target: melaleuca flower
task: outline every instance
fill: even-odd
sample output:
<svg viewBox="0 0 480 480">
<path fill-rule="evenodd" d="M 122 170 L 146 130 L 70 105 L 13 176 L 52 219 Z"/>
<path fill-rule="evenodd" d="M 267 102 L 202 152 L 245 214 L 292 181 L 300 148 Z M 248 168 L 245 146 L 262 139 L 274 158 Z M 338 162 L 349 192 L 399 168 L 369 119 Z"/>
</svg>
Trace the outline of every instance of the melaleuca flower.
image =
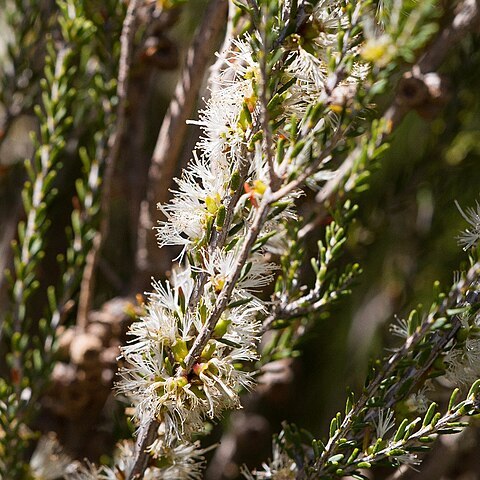
<svg viewBox="0 0 480 480">
<path fill-rule="evenodd" d="M 243 38 L 236 38 L 232 40 L 232 45 L 229 51 L 224 54 L 225 67 L 223 70 L 219 79 L 219 83 L 223 86 L 233 85 L 240 81 L 252 79 L 256 81 L 261 77 L 258 61 L 255 57 L 252 47 L 252 39 L 251 35 L 247 33 Z"/>
<path fill-rule="evenodd" d="M 204 238 L 207 223 L 214 218 L 220 205 L 230 178 L 227 169 L 220 166 L 213 168 L 207 164 L 206 160 L 199 158 L 195 155 L 188 169 L 185 170 L 181 179 L 177 180 L 178 188 L 172 201 L 168 204 L 159 207 L 166 217 L 166 221 L 161 221 L 156 229 L 159 247 L 166 245 L 180 245 L 184 247 L 200 242 Z"/>
<path fill-rule="evenodd" d="M 148 451 L 151 457 L 149 464 L 142 477 L 146 480 L 199 480 L 204 466 L 204 459 L 203 454 L 205 450 L 199 449 L 199 442 L 181 444 L 175 447 L 168 447 L 164 442 L 162 435 L 149 447 Z M 91 473 L 85 468 L 86 475 L 93 475 L 92 479 L 111 480 L 115 480 L 127 478 L 130 474 L 133 468 L 135 459 L 133 442 L 125 441 L 118 446 L 117 451 L 114 456 L 114 468 L 102 467 L 97 471 L 90 467 Z M 84 479 L 80 476 L 79 480 L 90 480 L 90 477 L 86 476 Z"/>
<path fill-rule="evenodd" d="M 308 94 L 314 94 L 318 95 L 319 92 L 323 92 L 328 73 L 327 63 L 300 47 L 296 51 L 291 54 L 290 61 L 291 63 L 288 65 L 287 72 L 291 75 L 297 78 L 297 85 L 301 87 L 301 93 Z M 302 103 L 306 103 L 307 99 L 303 96 Z"/>
<path fill-rule="evenodd" d="M 179 439 L 183 441 L 190 438 L 193 433 L 202 429 L 205 417 L 216 418 L 225 409 L 239 407 L 239 389 L 251 387 L 252 374 L 237 367 L 258 358 L 256 347 L 259 340 L 260 324 L 255 317 L 260 307 L 259 300 L 242 297 L 241 305 L 229 308 L 225 311 L 214 330 L 213 335 L 190 372 L 184 372 L 184 361 L 214 304 L 214 300 L 207 293 L 193 312 L 186 312 L 192 290 L 191 269 L 182 272 L 178 271 L 172 276 L 172 283 L 155 284 L 155 292 L 150 297 L 146 316 L 132 325 L 129 334 L 132 338 L 122 350 L 122 354 L 129 366 L 119 372 L 122 378 L 118 386 L 119 391 L 132 399 L 136 407 L 136 417 L 141 424 L 155 418 L 164 424 L 166 444 L 172 445 Z M 210 290 L 207 284 L 205 294 Z"/>
<path fill-rule="evenodd" d="M 151 342 L 147 345 L 142 344 L 142 349 L 136 354 L 132 348 L 129 352 L 122 352 L 130 367 L 123 369 L 120 373 L 122 379 L 118 386 L 119 391 L 130 397 L 134 403 L 136 408 L 135 416 L 141 424 L 156 419 L 165 423 L 166 434 L 170 441 L 187 438 L 195 431 L 201 429 L 203 425 L 201 403 L 196 392 L 192 392 L 192 385 L 186 377 L 175 375 L 174 368 L 177 364 L 174 352 L 185 357 L 187 352 L 180 340 L 170 348 L 160 342 Z"/>
<path fill-rule="evenodd" d="M 406 399 L 405 403 L 409 410 L 420 414 L 426 412 L 431 402 L 427 395 L 432 389 L 431 381 L 429 379 L 425 384 L 418 392 L 412 394 Z"/>
<path fill-rule="evenodd" d="M 54 480 L 67 474 L 72 468 L 72 460 L 68 455 L 64 453 L 62 448 L 54 434 L 49 434 L 41 437 L 30 460 L 30 471 L 34 479 L 43 480 Z"/>
<path fill-rule="evenodd" d="M 200 442 L 183 442 L 174 446 L 170 446 L 165 442 L 163 426 L 162 424 L 159 429 L 159 436 L 148 449 L 149 452 L 157 469 L 161 469 L 161 477 L 150 476 L 146 475 L 146 479 L 160 478 L 164 480 L 198 480 L 202 478 L 202 471 L 205 465 L 205 461 L 204 454 L 207 450 L 200 448 Z"/>
<path fill-rule="evenodd" d="M 87 464 L 79 467 L 72 473 L 67 474 L 65 477 L 68 480 L 110 480 L 108 469 L 106 472 L 104 467 L 98 467 L 88 461 Z"/>
<path fill-rule="evenodd" d="M 406 453 L 401 455 L 395 456 L 395 459 L 399 466 L 400 465 L 404 465 L 412 467 L 420 464 L 422 462 L 421 461 L 416 454 L 412 453 Z"/>
<path fill-rule="evenodd" d="M 395 426 L 394 412 L 389 409 L 379 409 L 377 418 L 372 422 L 375 428 L 376 438 L 379 439 L 385 439 L 385 435 Z"/>
<path fill-rule="evenodd" d="M 197 145 L 200 150 L 217 164 L 226 162 L 230 165 L 235 165 L 242 156 L 246 142 L 246 134 L 249 130 L 249 125 L 241 122 L 241 116 L 246 99 L 251 98 L 253 94 L 251 81 L 245 81 L 219 90 L 208 100 L 206 108 L 200 111 L 200 120 L 188 122 L 202 127 L 204 134 Z"/>
<path fill-rule="evenodd" d="M 407 339 L 410 335 L 409 330 L 409 325 L 407 320 L 401 318 L 396 316 L 395 319 L 395 323 L 391 324 L 389 329 L 392 334 L 403 339 Z"/>
<path fill-rule="evenodd" d="M 206 272 L 209 276 L 209 283 L 213 288 L 215 292 L 220 292 L 223 288 L 227 280 L 234 271 L 238 263 L 238 253 L 235 249 L 228 252 L 217 250 L 212 254 L 204 257 L 204 266 L 198 270 Z M 260 290 L 271 282 L 273 278 L 273 271 L 278 268 L 275 264 L 265 261 L 265 256 L 260 253 L 251 255 L 244 274 L 240 278 L 236 285 L 236 291 L 253 292 Z"/>
<path fill-rule="evenodd" d="M 298 468 L 295 462 L 287 454 L 282 447 L 283 435 L 282 431 L 276 440 L 273 441 L 273 459 L 268 463 L 264 463 L 262 466 L 264 471 L 258 470 L 251 472 L 245 469 L 242 472 L 244 476 L 247 480 L 294 480 L 298 478 Z"/>
<path fill-rule="evenodd" d="M 349 20 L 344 7 L 345 2 L 338 0 L 320 0 L 316 5 L 313 14 L 313 20 L 318 23 L 316 26 L 319 31 L 319 36 L 330 34 L 328 33 L 335 35 L 339 29 L 346 28 L 348 25 Z"/>
<path fill-rule="evenodd" d="M 246 139 L 252 134 L 252 115 L 256 116 L 258 110 L 256 89 L 259 76 L 259 69 L 257 61 L 253 57 L 251 43 L 252 39 L 248 36 L 241 40 L 237 39 L 232 41 L 232 48 L 224 54 L 225 67 L 217 79 L 215 88 L 207 101 L 204 109 L 200 110 L 200 119 L 189 121 L 189 123 L 200 125 L 204 133 L 197 146 L 213 165 L 226 163 L 233 167 L 245 154 Z"/>
<path fill-rule="evenodd" d="M 447 366 L 446 378 L 454 385 L 462 385 L 468 387 L 476 380 L 480 377 L 480 338 L 473 337 L 467 339 L 462 347 L 453 349 L 445 355 L 444 361 Z"/>
<path fill-rule="evenodd" d="M 103 467 L 103 473 L 105 480 L 116 480 L 119 478 L 127 478 L 130 474 L 134 466 L 135 459 L 134 454 L 133 442 L 124 441 L 117 445 L 117 449 L 114 455 L 114 468 Z"/>
<path fill-rule="evenodd" d="M 462 216 L 471 226 L 457 236 L 458 244 L 463 247 L 465 251 L 477 245 L 480 239 L 480 204 L 477 200 L 476 205 L 476 209 L 472 207 L 468 207 L 465 212 L 455 200 L 455 203 Z"/>
</svg>

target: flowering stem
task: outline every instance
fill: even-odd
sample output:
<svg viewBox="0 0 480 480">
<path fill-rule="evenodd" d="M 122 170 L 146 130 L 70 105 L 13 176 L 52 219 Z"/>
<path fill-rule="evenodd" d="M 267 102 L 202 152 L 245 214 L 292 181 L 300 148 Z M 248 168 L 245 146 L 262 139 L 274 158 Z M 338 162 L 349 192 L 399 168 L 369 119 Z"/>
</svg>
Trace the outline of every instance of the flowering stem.
<svg viewBox="0 0 480 480">
<path fill-rule="evenodd" d="M 421 439 L 424 438 L 430 437 L 443 429 L 449 428 L 452 423 L 460 421 L 465 415 L 467 406 L 473 407 L 473 400 L 468 398 L 463 407 L 448 413 L 438 420 L 437 424 L 429 424 L 421 428 L 417 431 L 413 433 L 406 439 L 401 439 L 395 442 L 389 443 L 387 447 L 373 454 L 359 457 L 353 464 L 344 469 L 343 474 L 347 474 L 358 470 L 358 464 L 362 462 L 377 463 L 386 458 L 390 458 L 395 450 L 405 449 L 405 447 L 420 445 L 422 444 Z"/>
<path fill-rule="evenodd" d="M 259 206 L 252 224 L 238 257 L 236 267 L 227 280 L 218 298 L 212 313 L 195 340 L 188 354 L 185 359 L 185 371 L 188 373 L 205 347 L 208 341 L 211 337 L 216 324 L 220 318 L 228 303 L 236 283 L 247 260 L 254 244 L 268 215 L 270 206 L 272 202 L 272 198 L 267 190 Z"/>
</svg>

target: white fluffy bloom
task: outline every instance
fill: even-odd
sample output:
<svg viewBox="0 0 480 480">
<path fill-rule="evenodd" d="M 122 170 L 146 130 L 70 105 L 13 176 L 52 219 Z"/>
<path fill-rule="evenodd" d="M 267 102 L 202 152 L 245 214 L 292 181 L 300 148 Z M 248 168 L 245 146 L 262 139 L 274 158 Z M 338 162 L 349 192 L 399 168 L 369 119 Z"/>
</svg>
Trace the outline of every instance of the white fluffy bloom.
<svg viewBox="0 0 480 480">
<path fill-rule="evenodd" d="M 395 460 L 401 465 L 406 465 L 412 467 L 421 463 L 421 461 L 416 454 L 412 453 L 406 453 L 402 455 L 400 455 L 395 457 Z"/>
<path fill-rule="evenodd" d="M 187 313 L 185 307 L 189 302 L 192 286 L 191 270 L 174 273 L 171 283 L 155 284 L 155 293 L 151 294 L 146 316 L 132 325 L 129 333 L 132 339 L 121 351 L 129 366 L 119 372 L 122 378 L 118 386 L 119 391 L 130 397 L 135 402 L 137 419 L 142 423 L 154 418 L 162 422 L 165 430 L 165 441 L 170 447 L 178 440 L 188 440 L 194 432 L 201 430 L 206 416 L 214 419 L 226 408 L 235 408 L 239 406 L 239 389 L 251 387 L 252 373 L 238 369 L 238 365 L 258 359 L 257 348 L 260 325 L 255 317 L 260 303 L 254 299 L 248 304 L 226 309 L 216 327 L 211 338 L 191 372 L 184 372 L 184 360 L 203 324 L 214 304 L 207 293 L 196 310 Z M 206 285 L 205 294 L 210 290 Z"/>
<path fill-rule="evenodd" d="M 416 412 L 420 414 L 426 412 L 428 408 L 432 401 L 428 398 L 427 393 L 432 389 L 430 381 L 427 381 L 423 388 L 419 391 L 410 395 L 407 399 L 406 404 L 411 410 Z"/>
<path fill-rule="evenodd" d="M 242 38 L 237 38 L 232 40 L 232 46 L 224 55 L 224 61 L 226 66 L 223 70 L 218 80 L 221 86 L 232 85 L 236 82 L 251 78 L 260 78 L 260 70 L 258 62 L 254 55 L 252 48 L 252 39 L 249 33 Z"/>
<path fill-rule="evenodd" d="M 104 467 L 97 467 L 89 462 L 85 465 L 81 466 L 76 469 L 76 471 L 70 474 L 67 474 L 65 478 L 68 480 L 110 480 L 109 476 L 108 468 L 106 472 Z"/>
<path fill-rule="evenodd" d="M 447 366 L 446 378 L 455 385 L 461 384 L 459 385 L 469 386 L 480 377 L 480 338 L 473 337 L 467 339 L 463 348 L 459 349 L 453 349 L 446 355 L 444 360 Z"/>
<path fill-rule="evenodd" d="M 225 68 L 216 80 L 217 86 L 212 91 L 204 109 L 200 111 L 200 119 L 189 121 L 189 123 L 201 126 L 203 134 L 197 146 L 208 159 L 212 166 L 226 165 L 233 167 L 243 155 L 247 137 L 252 133 L 251 127 L 242 116 L 242 112 L 246 107 L 254 116 L 257 109 L 256 104 L 255 84 L 259 74 L 258 64 L 253 57 L 250 36 L 243 39 L 237 39 L 232 42 L 232 48 L 224 54 Z"/>
<path fill-rule="evenodd" d="M 399 317 L 395 317 L 395 323 L 391 324 L 389 329 L 392 334 L 403 339 L 407 339 L 409 336 L 409 328 L 408 321 L 405 319 Z"/>
<path fill-rule="evenodd" d="M 472 247 L 476 246 L 480 239 L 480 205 L 478 201 L 476 203 L 476 209 L 472 207 L 468 207 L 465 211 L 461 208 L 456 200 L 455 203 L 462 216 L 471 226 L 461 233 L 457 238 L 459 245 L 461 245 L 465 251 Z"/>
<path fill-rule="evenodd" d="M 252 88 L 250 80 L 249 82 L 242 82 L 219 90 L 208 100 L 206 109 L 200 111 L 201 115 L 199 121 L 190 121 L 189 123 L 198 124 L 202 129 L 204 134 L 197 146 L 211 159 L 214 159 L 216 165 L 229 162 L 233 166 L 242 154 L 242 148 L 245 144 L 245 132 L 239 124 L 240 117 L 245 99 L 252 96 Z"/>
<path fill-rule="evenodd" d="M 62 477 L 70 471 L 72 459 L 64 452 L 55 435 L 52 433 L 41 437 L 30 460 L 30 470 L 34 478 L 38 480 L 55 480 Z"/>
<path fill-rule="evenodd" d="M 320 22 L 324 30 L 331 30 L 338 31 L 339 28 L 346 27 L 348 24 L 348 18 L 346 14 L 345 1 L 339 0 L 319 0 L 315 7 L 313 15 L 315 20 Z"/>
<path fill-rule="evenodd" d="M 244 273 L 236 284 L 236 291 L 254 292 L 260 290 L 267 285 L 273 280 L 273 273 L 278 267 L 273 263 L 265 261 L 265 257 L 260 253 L 251 255 Z M 213 287 L 216 292 L 220 292 L 230 276 L 236 269 L 238 262 L 238 253 L 236 248 L 227 252 L 221 250 L 217 250 L 212 254 L 204 259 L 204 265 L 201 270 L 207 273 L 209 277 L 209 284 Z"/>
<path fill-rule="evenodd" d="M 314 93 L 322 91 L 328 74 L 327 63 L 300 47 L 297 51 L 291 53 L 291 62 L 288 67 L 287 72 L 296 77 L 299 85 L 303 85 L 302 92 L 310 93 Z"/>
<path fill-rule="evenodd" d="M 252 473 L 246 470 L 242 472 L 247 480 L 294 480 L 297 478 L 298 468 L 295 462 L 287 454 L 282 448 L 283 432 L 281 432 L 278 438 L 273 443 L 273 458 L 270 462 L 262 464 L 263 470 L 256 470 Z"/>
<path fill-rule="evenodd" d="M 200 448 L 200 444 L 198 441 L 193 443 L 184 442 L 172 447 L 165 444 L 162 432 L 160 430 L 158 439 L 147 449 L 159 468 L 161 465 L 161 476 L 157 477 L 153 470 L 149 477 L 148 470 L 145 479 L 152 480 L 159 478 L 163 480 L 200 480 L 202 477 L 202 472 L 205 465 L 204 453 L 207 451 Z"/>
<path fill-rule="evenodd" d="M 172 201 L 168 204 L 160 207 L 167 220 L 159 222 L 157 229 L 157 238 L 159 247 L 166 245 L 180 245 L 185 247 L 202 240 L 208 219 L 213 217 L 216 213 L 212 206 L 219 206 L 225 193 L 229 178 L 229 173 L 226 168 L 219 165 L 215 168 L 209 165 L 207 161 L 194 155 L 194 160 L 190 162 L 189 168 L 185 170 L 181 179 L 177 180 L 178 188 Z"/>
<path fill-rule="evenodd" d="M 203 450 L 200 449 L 198 443 L 191 443 L 181 444 L 173 448 L 165 446 L 160 436 L 148 450 L 151 456 L 150 465 L 145 471 L 143 478 L 146 480 L 200 480 L 202 471 L 204 465 Z M 130 474 L 134 465 L 134 447 L 133 442 L 125 441 L 120 444 L 114 457 L 114 467 L 101 467 L 98 469 L 91 465 L 85 468 L 79 473 L 79 477 L 72 477 L 72 480 L 117 480 L 121 478 L 127 478 Z"/>
<path fill-rule="evenodd" d="M 394 412 L 389 409 L 380 409 L 378 413 L 378 417 L 373 421 L 373 426 L 374 424 L 377 439 L 385 439 L 385 435 L 395 426 L 395 421 Z"/>
</svg>

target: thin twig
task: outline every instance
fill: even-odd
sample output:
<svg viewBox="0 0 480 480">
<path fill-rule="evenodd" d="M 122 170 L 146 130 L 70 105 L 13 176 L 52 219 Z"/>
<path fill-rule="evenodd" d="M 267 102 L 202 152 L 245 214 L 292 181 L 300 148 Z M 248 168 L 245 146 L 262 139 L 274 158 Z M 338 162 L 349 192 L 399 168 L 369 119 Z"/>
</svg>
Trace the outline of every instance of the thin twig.
<svg viewBox="0 0 480 480">
<path fill-rule="evenodd" d="M 127 111 L 129 76 L 135 32 L 134 25 L 140 0 L 130 0 L 124 21 L 120 40 L 121 48 L 117 88 L 118 104 L 116 125 L 109 139 L 109 152 L 105 160 L 105 173 L 103 179 L 102 195 L 100 204 L 101 210 L 101 223 L 92 243 L 92 247 L 88 253 L 82 279 L 77 317 L 78 328 L 85 329 L 88 323 L 88 314 L 91 308 L 95 286 L 95 274 L 99 261 L 100 251 L 107 235 L 109 227 L 110 195 L 115 168 L 120 154 L 122 138 L 125 132 Z"/>
<path fill-rule="evenodd" d="M 400 362 L 407 357 L 409 353 L 422 341 L 430 330 L 436 319 L 446 315 L 449 309 L 457 307 L 461 304 L 466 292 L 473 284 L 477 282 L 480 274 L 480 262 L 476 262 L 469 270 L 463 280 L 454 286 L 445 300 L 429 313 L 428 317 L 416 331 L 406 339 L 404 343 L 388 360 L 369 385 L 351 410 L 345 417 L 342 423 L 335 433 L 329 440 L 316 464 L 319 476 L 323 472 L 322 468 L 326 465 L 326 461 L 336 451 L 337 443 L 340 438 L 346 438 L 351 429 L 353 420 L 362 412 L 368 401 L 374 397 L 383 383 L 385 379 L 390 377 Z"/>
<path fill-rule="evenodd" d="M 148 465 L 149 456 L 147 450 L 147 449 L 154 441 L 157 435 L 159 424 L 156 420 L 151 420 L 145 425 L 141 427 L 138 435 L 135 450 L 136 448 L 136 457 L 131 471 L 127 480 L 137 480 L 143 478 L 143 475 Z"/>
<path fill-rule="evenodd" d="M 416 446 L 421 445 L 421 439 L 424 437 L 430 437 L 447 428 L 453 423 L 460 421 L 466 414 L 460 409 L 448 413 L 441 417 L 435 425 L 431 423 L 422 427 L 416 432 L 411 434 L 406 440 L 402 438 L 389 444 L 384 448 L 374 453 L 366 454 L 359 457 L 350 465 L 345 468 L 342 474 L 352 473 L 358 470 L 358 464 L 362 462 L 380 462 L 390 456 L 392 451 L 399 448 L 404 448 L 407 446 Z"/>
<path fill-rule="evenodd" d="M 277 320 L 291 320 L 309 315 L 313 313 L 319 314 L 325 309 L 332 300 L 331 298 L 325 296 L 325 292 L 321 289 L 317 291 L 313 290 L 309 294 L 290 303 L 281 303 L 278 306 L 274 307 L 270 315 L 263 320 L 261 334 L 266 333 Z M 353 277 L 346 280 L 336 291 L 338 295 L 346 291 L 353 281 Z M 288 298 L 285 300 L 288 302 Z"/>
</svg>

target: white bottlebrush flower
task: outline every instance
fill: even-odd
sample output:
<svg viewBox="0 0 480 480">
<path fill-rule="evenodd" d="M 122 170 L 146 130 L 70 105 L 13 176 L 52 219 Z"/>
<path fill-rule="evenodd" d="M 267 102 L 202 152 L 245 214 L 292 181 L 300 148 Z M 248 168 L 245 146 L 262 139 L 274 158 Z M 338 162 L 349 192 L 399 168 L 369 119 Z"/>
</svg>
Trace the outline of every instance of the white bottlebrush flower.
<svg viewBox="0 0 480 480">
<path fill-rule="evenodd" d="M 461 233 L 457 238 L 459 245 L 461 245 L 465 251 L 477 245 L 480 239 L 480 205 L 478 201 L 476 203 L 476 208 L 471 207 L 467 207 L 465 211 L 462 209 L 457 201 L 454 201 L 459 211 L 462 216 L 471 226 Z"/>
<path fill-rule="evenodd" d="M 444 361 L 447 366 L 446 379 L 450 381 L 453 385 L 462 385 L 468 387 L 480 377 L 480 338 L 473 337 L 467 339 L 463 348 L 459 348 L 453 349 L 445 355 Z"/>
<path fill-rule="evenodd" d="M 252 375 L 237 368 L 240 363 L 255 361 L 258 357 L 256 346 L 259 340 L 260 323 L 255 318 L 262 304 L 253 297 L 248 298 L 245 290 L 237 292 L 235 298 L 248 301 L 248 303 L 227 309 L 218 323 L 208 344 L 190 373 L 184 372 L 184 360 L 214 305 L 214 298 L 217 293 L 206 285 L 202 304 L 192 312 L 185 312 L 185 307 L 189 302 L 192 289 L 191 269 L 175 271 L 170 282 L 155 284 L 155 292 L 151 294 L 146 316 L 132 324 L 129 334 L 132 339 L 122 349 L 122 354 L 129 366 L 120 371 L 121 380 L 118 385 L 118 390 L 132 399 L 136 407 L 136 417 L 141 424 L 155 418 L 164 424 L 166 442 L 172 446 L 177 439 L 188 440 L 194 432 L 201 430 L 205 417 L 215 418 L 225 409 L 239 407 L 239 389 L 251 387 Z"/>
<path fill-rule="evenodd" d="M 245 132 L 239 123 L 244 101 L 253 95 L 251 81 L 246 82 L 240 82 L 219 90 L 208 100 L 206 108 L 200 111 L 200 120 L 188 123 L 199 125 L 205 133 L 196 146 L 218 165 L 226 164 L 235 165 L 242 154 L 246 143 Z"/>
<path fill-rule="evenodd" d="M 345 7 L 345 2 L 338 0 L 320 0 L 316 5 L 313 14 L 315 21 L 320 22 L 319 29 L 324 32 L 329 32 L 336 33 L 339 29 L 347 27 L 349 22 Z"/>
<path fill-rule="evenodd" d="M 283 432 L 281 432 L 278 437 L 273 443 L 273 459 L 269 462 L 262 465 L 263 470 L 256 470 L 250 473 L 247 469 L 243 469 L 242 473 L 247 480 L 296 480 L 298 473 L 298 468 L 295 462 L 287 454 L 282 448 Z"/>
<path fill-rule="evenodd" d="M 102 473 L 103 475 L 102 479 L 109 480 L 117 480 L 120 478 L 128 478 L 134 466 L 135 459 L 133 442 L 128 441 L 124 441 L 117 445 L 117 449 L 114 455 L 114 468 L 103 467 Z"/>
<path fill-rule="evenodd" d="M 290 54 L 289 63 L 287 70 L 289 74 L 297 78 L 298 84 L 303 86 L 301 92 L 306 93 L 316 93 L 323 92 L 328 73 L 327 63 L 300 47 L 295 51 Z"/>
<path fill-rule="evenodd" d="M 130 365 L 120 372 L 122 379 L 118 386 L 118 391 L 128 396 L 134 401 L 136 408 L 135 415 L 141 424 L 146 423 L 152 419 L 157 419 L 164 422 L 168 439 L 172 442 L 177 439 L 187 438 L 194 432 L 202 428 L 202 404 L 199 398 L 192 390 L 192 386 L 188 379 L 182 376 L 176 377 L 169 363 L 166 346 L 164 349 L 161 343 L 156 348 L 152 342 L 150 349 L 145 349 L 137 354 L 132 351 L 124 355 Z"/>
<path fill-rule="evenodd" d="M 133 337 L 133 341 L 124 346 L 122 350 L 125 357 L 150 349 L 159 345 L 170 347 L 174 347 L 178 340 L 187 341 L 192 338 L 192 328 L 200 329 L 202 325 L 201 321 L 194 316 L 185 314 L 183 310 L 188 303 L 193 287 L 190 267 L 183 269 L 174 269 L 171 280 L 164 283 L 153 281 L 154 292 L 147 295 L 150 300 L 147 306 L 147 315 L 131 325 L 128 335 Z"/>
<path fill-rule="evenodd" d="M 111 476 L 109 479 L 108 469 L 106 472 L 104 467 L 98 467 L 88 461 L 87 464 L 80 466 L 73 472 L 64 476 L 68 480 L 111 480 Z"/>
<path fill-rule="evenodd" d="M 431 389 L 430 384 L 426 384 L 419 392 L 413 393 L 408 397 L 406 401 L 406 405 L 412 410 L 420 414 L 425 413 L 432 401 L 428 398 L 427 394 Z"/>
<path fill-rule="evenodd" d="M 403 339 L 407 339 L 409 336 L 409 328 L 408 321 L 405 319 L 396 316 L 395 319 L 395 323 L 391 324 L 389 329 L 392 334 Z"/>
<path fill-rule="evenodd" d="M 412 453 L 406 453 L 395 457 L 395 459 L 398 463 L 400 465 L 405 465 L 411 467 L 418 465 L 422 462 L 421 461 L 416 454 Z"/>
<path fill-rule="evenodd" d="M 182 443 L 174 447 L 169 447 L 165 445 L 162 432 L 155 442 L 150 446 L 148 450 L 152 458 L 150 462 L 150 466 L 145 470 L 143 478 L 146 480 L 200 480 L 202 476 L 202 471 L 205 463 L 203 455 L 205 451 L 199 448 L 199 443 Z M 129 441 L 125 441 L 120 444 L 114 458 L 114 468 L 103 467 L 99 477 L 103 480 L 115 480 L 127 478 L 130 474 L 134 465 L 134 443 Z"/>
<path fill-rule="evenodd" d="M 256 86 L 259 76 L 259 66 L 252 53 L 251 38 L 247 35 L 244 39 L 233 39 L 231 49 L 223 54 L 225 67 L 217 78 L 215 87 L 212 91 L 204 109 L 200 110 L 199 120 L 188 121 L 189 123 L 199 125 L 202 129 L 204 134 L 197 146 L 213 165 L 235 165 L 239 159 L 243 158 L 247 137 L 252 133 L 251 126 L 242 113 L 246 107 L 249 111 L 251 116 L 256 117 L 258 113 Z"/>
<path fill-rule="evenodd" d="M 204 266 L 200 269 L 209 275 L 209 283 L 216 292 L 220 292 L 223 288 L 226 282 L 235 270 L 238 264 L 238 253 L 236 248 L 227 252 L 218 249 L 214 253 L 204 257 Z M 273 273 L 278 267 L 273 263 L 266 261 L 264 255 L 257 253 L 250 256 L 244 275 L 239 280 L 236 285 L 236 291 L 254 292 L 258 291 L 273 281 Z"/>
<path fill-rule="evenodd" d="M 207 450 L 200 448 L 200 442 L 198 441 L 192 443 L 188 442 L 182 442 L 172 447 L 168 446 L 164 440 L 163 432 L 161 430 L 158 437 L 148 450 L 151 455 L 157 464 L 157 468 L 151 472 L 150 476 L 148 474 L 144 478 L 152 480 L 158 478 L 165 480 L 201 480 L 202 474 L 205 464 L 204 454 Z M 154 476 L 156 469 L 161 476 Z"/>
<path fill-rule="evenodd" d="M 230 177 L 226 166 L 219 165 L 215 169 L 203 158 L 199 158 L 194 153 L 194 160 L 190 162 L 189 168 L 185 170 L 181 179 L 177 180 L 178 188 L 172 201 L 168 204 L 159 207 L 167 219 L 160 222 L 156 228 L 159 247 L 167 245 L 179 245 L 185 247 L 200 241 L 204 237 L 206 222 L 215 215 L 223 197 Z"/>
<path fill-rule="evenodd" d="M 376 437 L 378 439 L 385 439 L 386 434 L 395 426 L 395 421 L 394 412 L 389 409 L 379 409 L 377 418 L 373 420 L 373 424 L 375 429 Z"/>
<path fill-rule="evenodd" d="M 243 38 L 233 38 L 231 47 L 228 51 L 224 53 L 224 61 L 226 66 L 222 71 L 218 81 L 221 87 L 234 84 L 236 82 L 243 81 L 247 79 L 259 79 L 261 75 L 259 65 L 252 48 L 252 39 L 251 35 L 247 33 Z"/>
<path fill-rule="evenodd" d="M 72 460 L 68 455 L 64 453 L 62 448 L 54 434 L 50 433 L 41 437 L 30 460 L 30 471 L 35 480 L 55 480 L 62 477 L 70 471 Z"/>
</svg>

